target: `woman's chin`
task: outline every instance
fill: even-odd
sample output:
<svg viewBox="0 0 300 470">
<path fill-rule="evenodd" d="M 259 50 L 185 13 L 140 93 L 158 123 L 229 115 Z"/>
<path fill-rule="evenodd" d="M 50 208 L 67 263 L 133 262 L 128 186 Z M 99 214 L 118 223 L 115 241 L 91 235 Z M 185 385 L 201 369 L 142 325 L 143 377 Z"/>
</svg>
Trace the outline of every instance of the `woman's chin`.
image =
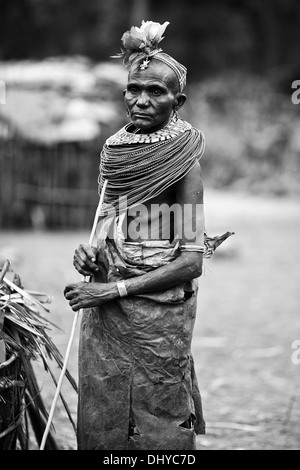
<svg viewBox="0 0 300 470">
<path fill-rule="evenodd" d="M 160 124 L 154 123 L 149 121 L 149 119 L 143 118 L 136 118 L 131 121 L 136 128 L 139 129 L 141 133 L 152 133 L 163 128 L 165 124 Z"/>
</svg>

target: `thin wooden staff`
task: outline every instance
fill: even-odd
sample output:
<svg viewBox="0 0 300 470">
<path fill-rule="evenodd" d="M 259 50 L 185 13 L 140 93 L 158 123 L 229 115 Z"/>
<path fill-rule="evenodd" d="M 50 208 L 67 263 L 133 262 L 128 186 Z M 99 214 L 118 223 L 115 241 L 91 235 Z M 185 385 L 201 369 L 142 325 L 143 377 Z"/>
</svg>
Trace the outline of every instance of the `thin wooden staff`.
<svg viewBox="0 0 300 470">
<path fill-rule="evenodd" d="M 44 450 L 45 445 L 47 437 L 49 432 L 55 409 L 58 398 L 63 380 L 66 370 L 72 345 L 74 338 L 77 324 L 81 310 L 78 310 L 74 316 L 72 327 L 68 344 L 61 373 L 58 381 L 56 390 L 55 394 L 50 411 L 46 427 L 43 436 L 39 450 Z M 104 180 L 99 202 L 96 212 L 92 229 L 89 240 L 89 244 L 91 247 L 96 230 L 98 219 L 101 212 L 103 201 L 107 183 L 107 180 Z"/>
</svg>

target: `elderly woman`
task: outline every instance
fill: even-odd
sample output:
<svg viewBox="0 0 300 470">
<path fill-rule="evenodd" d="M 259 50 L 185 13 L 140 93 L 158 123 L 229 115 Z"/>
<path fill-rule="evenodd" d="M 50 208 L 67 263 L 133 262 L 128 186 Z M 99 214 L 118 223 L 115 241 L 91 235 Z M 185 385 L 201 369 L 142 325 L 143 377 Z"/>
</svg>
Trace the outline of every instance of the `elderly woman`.
<svg viewBox="0 0 300 470">
<path fill-rule="evenodd" d="M 107 140 L 101 153 L 99 192 L 105 189 L 104 203 L 98 225 L 95 246 L 80 245 L 74 255 L 74 266 L 83 276 L 91 276 L 89 283 L 82 282 L 65 286 L 65 296 L 74 311 L 84 308 L 81 326 L 79 361 L 78 448 L 85 450 L 194 450 L 196 434 L 205 432 L 201 401 L 191 353 L 191 344 L 197 307 L 197 283 L 202 271 L 204 244 L 203 189 L 199 162 L 204 150 L 204 138 L 201 132 L 178 118 L 178 111 L 187 99 L 183 92 L 186 80 L 186 69 L 157 46 L 168 23 L 143 22 L 140 28 L 132 27 L 122 38 L 124 48 L 121 55 L 129 70 L 127 87 L 123 94 L 130 123 Z"/>
</svg>

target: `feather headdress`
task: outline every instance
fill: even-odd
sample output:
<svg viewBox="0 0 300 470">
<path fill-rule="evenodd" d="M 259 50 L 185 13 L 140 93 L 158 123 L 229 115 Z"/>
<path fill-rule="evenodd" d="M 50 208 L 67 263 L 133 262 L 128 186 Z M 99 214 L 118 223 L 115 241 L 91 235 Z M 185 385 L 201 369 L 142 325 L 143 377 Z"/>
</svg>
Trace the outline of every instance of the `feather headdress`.
<svg viewBox="0 0 300 470">
<path fill-rule="evenodd" d="M 130 30 L 125 32 L 122 37 L 121 40 L 123 46 L 120 53 L 111 57 L 114 58 L 122 58 L 125 67 L 130 68 L 136 59 L 143 59 L 139 68 L 143 70 L 147 68 L 152 58 L 154 57 L 169 66 L 177 76 L 179 83 L 181 93 L 186 85 L 186 76 L 187 72 L 186 68 L 172 57 L 164 52 L 159 46 L 159 44 L 164 38 L 163 34 L 170 23 L 166 22 L 162 24 L 155 22 L 143 20 L 140 27 L 132 26 Z"/>
</svg>

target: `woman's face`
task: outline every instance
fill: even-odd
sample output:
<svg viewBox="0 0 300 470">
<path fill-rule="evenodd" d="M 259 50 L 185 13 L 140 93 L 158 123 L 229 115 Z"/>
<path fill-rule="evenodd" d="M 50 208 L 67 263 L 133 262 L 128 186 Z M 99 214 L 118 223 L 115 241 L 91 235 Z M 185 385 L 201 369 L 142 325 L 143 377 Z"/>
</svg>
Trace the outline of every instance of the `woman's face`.
<svg viewBox="0 0 300 470">
<path fill-rule="evenodd" d="M 138 65 L 133 67 L 129 73 L 127 87 L 124 94 L 126 108 L 128 109 L 130 118 L 135 127 L 140 129 L 141 133 L 151 133 L 163 128 L 167 125 L 175 107 L 178 106 L 178 92 L 177 79 L 173 71 L 168 66 L 161 62 L 157 61 L 151 61 L 149 65 L 145 70 L 141 70 Z"/>
</svg>

